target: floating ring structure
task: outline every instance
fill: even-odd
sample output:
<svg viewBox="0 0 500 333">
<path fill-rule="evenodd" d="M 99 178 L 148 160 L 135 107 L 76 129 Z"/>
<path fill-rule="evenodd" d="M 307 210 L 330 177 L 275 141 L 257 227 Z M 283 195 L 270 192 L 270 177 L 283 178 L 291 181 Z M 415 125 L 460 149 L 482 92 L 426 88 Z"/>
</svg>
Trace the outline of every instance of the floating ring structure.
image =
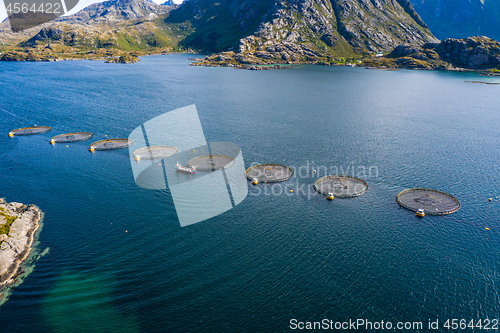
<svg viewBox="0 0 500 333">
<path fill-rule="evenodd" d="M 292 177 L 294 172 L 292 168 L 283 165 L 277 164 L 262 164 L 253 166 L 247 169 L 245 173 L 247 178 L 253 181 L 255 178 L 259 182 L 267 183 L 271 183 L 282 182 L 288 180 Z"/>
<path fill-rule="evenodd" d="M 22 136 L 40 134 L 48 132 L 52 130 L 52 128 L 48 126 L 36 126 L 32 127 L 28 127 L 16 129 L 10 132 L 9 131 L 9 136 Z"/>
<path fill-rule="evenodd" d="M 107 139 L 98 141 L 91 144 L 89 150 L 92 151 L 96 150 L 100 151 L 111 150 L 121 149 L 129 147 L 133 144 L 133 140 L 131 140 L 124 138 L 113 138 L 111 139 Z"/>
<path fill-rule="evenodd" d="M 67 143 L 84 141 L 89 139 L 93 137 L 93 134 L 88 132 L 75 132 L 73 133 L 67 133 L 58 135 L 51 138 L 50 143 Z"/>
<path fill-rule="evenodd" d="M 368 188 L 368 184 L 364 180 L 357 178 L 349 176 L 339 175 L 331 175 L 320 178 L 316 181 L 314 185 L 314 189 L 318 192 L 324 195 L 328 195 L 332 192 L 336 198 L 350 198 L 359 196 L 365 193 Z"/>
<path fill-rule="evenodd" d="M 138 161 L 142 159 L 146 160 L 150 160 L 166 158 L 175 154 L 179 151 L 177 148 L 169 146 L 153 146 L 149 147 L 145 147 L 138 149 L 133 152 L 133 158 Z"/>
<path fill-rule="evenodd" d="M 192 159 L 188 161 L 188 166 L 193 167 L 200 171 L 212 171 L 221 169 L 225 169 L 230 167 L 235 164 L 235 160 L 233 157 L 222 155 L 205 155 L 203 156 L 199 156 Z"/>
<path fill-rule="evenodd" d="M 451 214 L 459 210 L 460 204 L 457 198 L 447 193 L 435 190 L 422 188 L 405 189 L 397 195 L 396 200 L 399 205 L 411 211 L 418 211 L 418 209 L 423 209 L 426 214 L 437 215 L 444 215 Z"/>
</svg>

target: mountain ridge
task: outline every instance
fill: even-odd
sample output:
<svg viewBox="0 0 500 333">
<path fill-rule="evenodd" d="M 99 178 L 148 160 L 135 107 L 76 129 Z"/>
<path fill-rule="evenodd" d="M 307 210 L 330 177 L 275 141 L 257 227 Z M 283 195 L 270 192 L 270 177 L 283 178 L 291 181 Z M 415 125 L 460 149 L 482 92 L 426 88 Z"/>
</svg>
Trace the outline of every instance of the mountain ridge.
<svg viewBox="0 0 500 333">
<path fill-rule="evenodd" d="M 429 26 L 435 35 L 440 39 L 451 38 L 463 38 L 480 35 L 484 35 L 496 40 L 500 40 L 500 30 L 497 23 L 500 22 L 500 1 L 494 0 L 411 0 L 412 4 Z"/>
</svg>

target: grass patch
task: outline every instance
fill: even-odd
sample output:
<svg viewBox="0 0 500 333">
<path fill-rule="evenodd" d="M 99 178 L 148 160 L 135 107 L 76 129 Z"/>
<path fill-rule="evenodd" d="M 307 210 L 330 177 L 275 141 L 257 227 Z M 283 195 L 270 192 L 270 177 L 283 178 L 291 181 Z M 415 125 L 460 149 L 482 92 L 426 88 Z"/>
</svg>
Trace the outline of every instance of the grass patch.
<svg viewBox="0 0 500 333">
<path fill-rule="evenodd" d="M 0 235 L 4 234 L 7 235 L 9 234 L 12 223 L 17 219 L 17 217 L 13 217 L 5 213 L 3 208 L 0 208 L 0 215 L 4 217 L 6 222 L 4 224 L 0 225 Z M 0 245 L 4 242 L 2 241 L 1 243 L 0 241 Z"/>
</svg>

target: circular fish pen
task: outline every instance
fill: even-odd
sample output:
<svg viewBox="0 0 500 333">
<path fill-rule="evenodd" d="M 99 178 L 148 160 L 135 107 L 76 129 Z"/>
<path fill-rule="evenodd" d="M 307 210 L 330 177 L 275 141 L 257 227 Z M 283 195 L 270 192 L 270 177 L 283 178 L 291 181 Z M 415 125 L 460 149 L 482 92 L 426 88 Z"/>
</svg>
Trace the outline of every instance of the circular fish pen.
<svg viewBox="0 0 500 333">
<path fill-rule="evenodd" d="M 235 160 L 233 157 L 222 155 L 205 155 L 203 156 L 199 156 L 192 159 L 188 161 L 188 167 L 194 167 L 200 171 L 213 171 L 228 168 L 235 164 Z"/>
<path fill-rule="evenodd" d="M 422 208 L 426 214 L 437 215 L 444 215 L 451 214 L 459 210 L 460 206 L 458 199 L 447 193 L 431 189 L 417 188 L 409 189 L 404 190 L 397 195 L 396 200 L 399 205 L 411 211 L 417 211 Z"/>
<path fill-rule="evenodd" d="M 28 127 L 16 129 L 12 131 L 8 134 L 10 137 L 15 136 L 20 136 L 33 135 L 40 134 L 48 132 L 52 130 L 52 128 L 48 126 L 36 126 L 32 127 Z"/>
<path fill-rule="evenodd" d="M 292 177 L 294 172 L 293 169 L 287 166 L 276 164 L 262 164 L 253 166 L 247 169 L 245 173 L 247 178 L 252 181 L 257 180 L 258 182 L 269 183 L 273 183 L 286 181 Z"/>
<path fill-rule="evenodd" d="M 363 194 L 368 190 L 368 184 L 364 180 L 357 178 L 348 176 L 338 175 L 329 175 L 331 176 L 326 176 L 319 179 L 315 182 L 314 187 L 316 191 L 324 195 L 328 195 L 332 194 L 338 198 L 350 198 L 359 196 Z"/>
<path fill-rule="evenodd" d="M 169 146 L 153 146 L 149 147 L 144 147 L 137 150 L 133 152 L 133 158 L 138 161 L 143 159 L 146 160 L 150 160 L 166 158 L 175 154 L 178 150 L 177 148 Z"/>
<path fill-rule="evenodd" d="M 50 143 L 67 143 L 84 141 L 89 139 L 93 137 L 93 133 L 83 132 L 76 132 L 74 133 L 67 133 L 58 135 L 51 138 Z"/>
<path fill-rule="evenodd" d="M 92 151 L 98 150 L 99 151 L 112 150 L 121 149 L 129 147 L 133 144 L 133 141 L 128 139 L 122 138 L 114 138 L 112 139 L 107 139 L 98 141 L 91 144 L 89 150 Z"/>
</svg>

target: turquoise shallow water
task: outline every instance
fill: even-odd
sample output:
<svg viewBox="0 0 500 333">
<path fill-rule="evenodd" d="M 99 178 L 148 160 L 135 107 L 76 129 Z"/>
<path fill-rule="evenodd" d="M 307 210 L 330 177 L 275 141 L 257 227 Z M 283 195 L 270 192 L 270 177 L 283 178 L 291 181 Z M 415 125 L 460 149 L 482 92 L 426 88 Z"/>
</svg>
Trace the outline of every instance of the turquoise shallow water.
<svg viewBox="0 0 500 333">
<path fill-rule="evenodd" d="M 499 317 L 500 309 L 500 198 L 500 126 L 500 87 L 464 82 L 468 80 L 496 80 L 471 73 L 366 70 L 359 68 L 303 66 L 284 70 L 262 71 L 188 67 L 188 55 L 149 56 L 133 66 L 86 61 L 47 63 L 0 63 L 0 190 L 6 200 L 37 204 L 45 213 L 39 248 L 50 248 L 49 254 L 40 258 L 31 274 L 0 309 L 2 332 L 288 332 L 291 318 L 303 321 L 365 319 L 376 321 L 423 321 L 452 318 L 479 319 Z M 140 189 L 135 185 L 127 150 L 88 153 L 88 142 L 51 146 L 48 142 L 51 136 L 70 131 L 95 132 L 94 138 L 125 137 L 140 124 L 163 113 L 195 103 L 208 141 L 228 141 L 240 145 L 247 168 L 254 162 L 284 163 L 297 167 L 310 165 L 288 182 L 281 195 L 268 194 L 281 188 L 261 184 L 251 188 L 249 196 L 233 210 L 210 220 L 181 229 L 169 192 Z M 395 204 L 395 194 L 408 187 L 429 187 L 454 194 L 463 206 L 452 216 L 419 218 Z M 361 198 L 329 201 L 320 196 L 308 196 L 304 187 L 323 175 L 321 166 L 363 175 L 370 188 Z M 54 131 L 37 136 L 8 138 L 9 130 L 34 124 L 52 126 Z"/>
</svg>

